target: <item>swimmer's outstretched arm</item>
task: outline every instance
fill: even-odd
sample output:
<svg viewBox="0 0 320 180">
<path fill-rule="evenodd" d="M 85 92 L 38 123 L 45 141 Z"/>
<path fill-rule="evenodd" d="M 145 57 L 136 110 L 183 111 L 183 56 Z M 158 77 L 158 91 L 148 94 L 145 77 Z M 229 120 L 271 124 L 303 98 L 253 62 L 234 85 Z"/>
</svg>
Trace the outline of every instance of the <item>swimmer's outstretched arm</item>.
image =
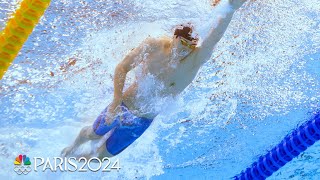
<svg viewBox="0 0 320 180">
<path fill-rule="evenodd" d="M 199 62 L 201 65 L 207 61 L 210 57 L 212 53 L 214 47 L 219 41 L 222 37 L 226 30 L 233 16 L 234 12 L 242 6 L 246 1 L 247 0 L 221 0 L 220 4 L 216 7 L 216 15 L 217 16 L 211 17 L 215 19 L 212 24 L 208 34 L 207 36 L 203 41 L 201 45 L 198 50 L 198 58 Z"/>
<path fill-rule="evenodd" d="M 132 69 L 142 62 L 143 58 L 143 57 L 146 53 L 150 53 L 150 51 L 155 48 L 151 48 L 155 43 L 156 40 L 151 38 L 147 38 L 147 39 L 136 48 L 135 48 L 128 54 L 126 56 L 116 67 L 115 69 L 114 80 L 114 98 L 108 109 L 108 113 L 111 117 L 110 119 L 106 119 L 106 121 L 112 121 L 112 117 L 116 114 L 116 108 L 121 104 L 123 97 L 123 89 L 126 78 L 126 74 Z M 112 122 L 108 122 L 106 123 L 110 123 Z"/>
</svg>

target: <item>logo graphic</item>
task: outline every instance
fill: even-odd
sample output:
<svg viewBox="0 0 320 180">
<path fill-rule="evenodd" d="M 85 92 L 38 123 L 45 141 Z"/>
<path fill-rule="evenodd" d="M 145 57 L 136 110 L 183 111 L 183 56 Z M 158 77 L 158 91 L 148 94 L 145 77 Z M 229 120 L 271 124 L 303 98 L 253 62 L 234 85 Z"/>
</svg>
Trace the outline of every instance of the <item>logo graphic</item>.
<svg viewBox="0 0 320 180">
<path fill-rule="evenodd" d="M 17 156 L 14 162 L 15 168 L 14 166 L 14 171 L 18 174 L 20 175 L 23 174 L 25 175 L 28 174 L 31 170 L 30 164 L 31 166 L 30 158 L 25 155 L 23 155 L 19 154 L 21 155 Z"/>
</svg>

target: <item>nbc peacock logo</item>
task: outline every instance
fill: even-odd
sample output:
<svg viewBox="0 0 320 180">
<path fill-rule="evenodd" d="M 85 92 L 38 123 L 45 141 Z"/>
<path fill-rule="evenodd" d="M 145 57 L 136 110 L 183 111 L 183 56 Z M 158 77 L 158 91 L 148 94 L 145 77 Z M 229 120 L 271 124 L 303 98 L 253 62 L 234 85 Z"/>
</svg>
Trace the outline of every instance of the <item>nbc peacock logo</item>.
<svg viewBox="0 0 320 180">
<path fill-rule="evenodd" d="M 19 154 L 21 155 L 17 156 L 14 162 L 15 168 L 14 166 L 14 171 L 19 175 L 23 174 L 25 175 L 29 173 L 32 169 L 31 170 L 31 165 L 30 158 L 25 155 L 23 155 Z"/>
</svg>

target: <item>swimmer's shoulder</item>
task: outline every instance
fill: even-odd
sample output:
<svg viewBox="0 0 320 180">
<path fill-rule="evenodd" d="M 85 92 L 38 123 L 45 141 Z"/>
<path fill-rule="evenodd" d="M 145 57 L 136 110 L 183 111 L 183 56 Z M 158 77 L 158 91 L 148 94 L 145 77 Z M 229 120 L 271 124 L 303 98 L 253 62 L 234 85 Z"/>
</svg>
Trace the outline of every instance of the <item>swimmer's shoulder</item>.
<svg viewBox="0 0 320 180">
<path fill-rule="evenodd" d="M 171 47 L 171 39 L 167 37 L 163 36 L 164 37 L 157 38 L 149 37 L 145 39 L 144 44 L 148 44 L 150 46 L 156 48 L 158 48 L 162 49 L 162 48 L 166 49 L 170 47 Z"/>
<path fill-rule="evenodd" d="M 168 36 L 164 36 L 160 38 L 159 37 L 157 44 L 158 42 L 158 46 L 162 49 L 166 50 L 171 49 L 172 42 L 172 38 L 166 37 Z"/>
</svg>

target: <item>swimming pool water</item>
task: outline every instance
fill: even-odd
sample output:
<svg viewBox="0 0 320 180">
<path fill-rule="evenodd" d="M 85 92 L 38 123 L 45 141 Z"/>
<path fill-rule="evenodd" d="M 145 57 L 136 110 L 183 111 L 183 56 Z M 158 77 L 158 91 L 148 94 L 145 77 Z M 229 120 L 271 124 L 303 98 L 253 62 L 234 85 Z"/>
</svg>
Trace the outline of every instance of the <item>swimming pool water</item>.
<svg viewBox="0 0 320 180">
<path fill-rule="evenodd" d="M 69 179 L 73 178 L 84 179 L 228 179 L 239 173 L 269 149 L 278 143 L 286 134 L 309 118 L 311 113 L 319 109 L 320 45 L 319 27 L 320 23 L 320 3 L 316 0 L 285 0 L 250 1 L 236 13 L 226 33 L 213 52 L 212 59 L 205 64 L 192 84 L 176 99 L 170 101 L 144 135 L 118 156 L 122 168 L 120 172 L 70 173 L 32 172 L 24 177 L 28 179 Z M 79 131 L 83 126 L 92 124 L 95 118 L 111 100 L 113 89 L 112 79 L 115 66 L 128 51 L 136 46 L 148 36 L 158 37 L 162 35 L 170 36 L 175 25 L 187 22 L 193 23 L 202 38 L 206 31 L 206 27 L 214 17 L 207 0 L 197 1 L 167 0 L 159 2 L 148 0 L 121 0 L 99 1 L 85 0 L 77 2 L 58 0 L 53 2 L 9 70 L 0 83 L 0 117 L 1 121 L 0 148 L 0 177 L 16 179 L 20 177 L 12 170 L 14 157 L 22 153 L 32 157 L 40 156 L 47 157 L 59 156 L 61 150 L 72 142 Z M 270 179 L 316 179 L 320 178 L 319 165 L 319 143 L 317 143 L 270 177 Z M 10 13 L 14 11 L 19 1 L 4 0 L 0 5 L 0 28 L 4 27 Z M 133 81 L 134 73 L 130 73 L 128 83 Z M 68 67 L 68 62 L 76 60 L 75 65 Z"/>
</svg>

